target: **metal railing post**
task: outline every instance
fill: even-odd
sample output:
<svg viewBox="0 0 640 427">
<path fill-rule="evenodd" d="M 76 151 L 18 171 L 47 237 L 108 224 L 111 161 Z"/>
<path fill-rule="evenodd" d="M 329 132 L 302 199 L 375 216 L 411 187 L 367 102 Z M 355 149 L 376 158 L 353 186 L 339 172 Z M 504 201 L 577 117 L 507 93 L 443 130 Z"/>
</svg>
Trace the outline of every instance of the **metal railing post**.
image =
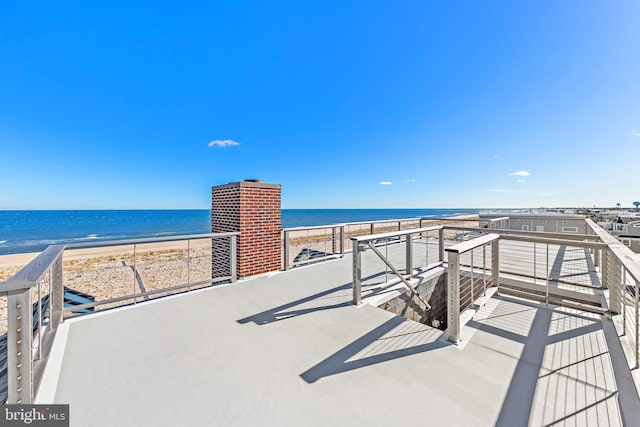
<svg viewBox="0 0 640 427">
<path fill-rule="evenodd" d="M 537 259 L 536 242 L 533 242 L 533 274 L 534 284 L 538 283 L 537 282 Z"/>
<path fill-rule="evenodd" d="M 612 266 L 610 266 L 609 273 L 611 276 L 610 284 L 613 283 L 614 292 L 610 288 L 610 300 L 613 296 L 616 300 L 616 304 L 613 306 L 617 308 L 618 314 L 624 309 L 624 300 L 623 300 L 626 296 L 626 289 L 625 282 L 621 279 L 623 279 L 622 271 L 624 267 L 616 255 L 612 253 L 611 259 L 612 261 Z M 621 307 L 620 302 L 623 302 Z"/>
<path fill-rule="evenodd" d="M 635 344 L 635 348 L 636 364 L 635 368 L 638 369 L 640 366 L 640 344 L 638 341 L 640 338 L 640 332 L 638 329 L 638 322 L 640 319 L 640 315 L 638 312 L 638 282 L 636 279 L 635 295 L 636 293 L 635 304 L 636 313 L 635 318 L 635 331 L 636 335 L 634 340 Z"/>
<path fill-rule="evenodd" d="M 601 278 L 601 285 L 603 289 L 608 289 L 609 287 L 608 274 L 608 266 L 609 250 L 605 248 L 602 252 Z"/>
<path fill-rule="evenodd" d="M 137 246 L 134 242 L 133 247 L 133 303 L 135 306 L 136 302 L 136 294 L 137 280 L 136 276 L 137 272 L 136 261 L 136 248 Z"/>
<path fill-rule="evenodd" d="M 496 294 L 500 293 L 499 292 L 499 240 L 496 240 L 491 243 L 491 261 L 492 279 L 493 283 L 496 288 Z"/>
<path fill-rule="evenodd" d="M 190 247 L 190 240 L 187 240 L 187 284 L 190 285 L 190 272 L 191 266 Z M 190 292 L 190 287 L 188 289 Z"/>
<path fill-rule="evenodd" d="M 336 236 L 337 238 L 336 227 L 334 226 L 330 229 L 332 229 L 332 239 L 331 237 L 332 243 L 332 251 L 331 253 L 332 255 L 336 253 L 338 244 L 337 246 Z"/>
<path fill-rule="evenodd" d="M 622 302 L 622 312 L 623 316 L 622 329 L 622 336 L 626 335 L 626 328 L 627 324 L 626 323 L 627 319 L 626 298 L 626 289 L 623 293 L 623 297 L 624 299 Z M 625 285 L 625 289 L 626 287 L 626 269 L 623 269 L 623 282 Z"/>
<path fill-rule="evenodd" d="M 611 250 L 607 249 L 603 251 L 602 274 L 603 284 L 603 288 L 608 288 L 610 292 L 609 296 L 610 301 L 609 302 L 610 311 L 617 314 L 621 313 L 624 308 L 624 302 L 621 308 L 621 300 L 624 300 L 625 292 L 624 287 L 620 281 L 621 276 L 620 271 L 621 266 L 618 261 L 616 255 Z"/>
<path fill-rule="evenodd" d="M 545 302 L 548 306 L 549 302 L 549 275 L 550 277 L 549 270 L 549 245 L 547 242 L 546 249 L 546 277 L 545 298 Z"/>
<path fill-rule="evenodd" d="M 447 303 L 448 333 L 448 340 L 457 344 L 460 339 L 460 277 L 459 254 L 456 252 L 448 252 L 448 292 Z"/>
<path fill-rule="evenodd" d="M 341 257 L 343 257 L 345 253 L 345 244 L 344 246 L 345 240 L 344 225 L 341 225 L 340 228 L 340 251 Z"/>
<path fill-rule="evenodd" d="M 483 245 L 483 296 L 486 296 L 486 249 L 487 245 Z"/>
<path fill-rule="evenodd" d="M 51 272 L 52 284 L 50 291 L 51 304 L 50 313 L 51 313 L 49 323 L 50 330 L 57 328 L 58 325 L 63 322 L 64 312 L 64 293 L 63 270 L 63 259 L 64 251 L 52 266 Z"/>
<path fill-rule="evenodd" d="M 439 241 L 439 260 L 440 262 L 444 262 L 444 228 L 441 227 L 438 231 L 439 235 L 438 239 Z"/>
<path fill-rule="evenodd" d="M 406 274 L 408 275 L 409 279 L 410 281 L 412 277 L 413 265 L 413 256 L 412 237 L 410 232 L 406 236 Z"/>
<path fill-rule="evenodd" d="M 33 399 L 32 364 L 31 358 L 33 322 L 33 314 L 29 288 L 9 292 L 7 298 L 8 310 L 7 357 L 8 390 L 7 403 L 12 404 L 31 404 Z"/>
<path fill-rule="evenodd" d="M 284 239 L 283 237 L 284 243 L 284 269 L 285 271 L 289 269 L 289 255 L 290 251 L 289 232 L 285 230 L 284 231 Z"/>
<path fill-rule="evenodd" d="M 231 284 L 237 281 L 238 264 L 237 253 L 237 236 L 233 234 L 230 238 L 230 255 L 229 253 L 230 261 L 230 268 Z"/>
<path fill-rule="evenodd" d="M 354 305 L 360 305 L 362 300 L 361 289 L 361 249 L 358 242 L 352 239 L 353 253 L 353 269 L 352 267 L 353 275 L 353 301 Z"/>
<path fill-rule="evenodd" d="M 471 264 L 470 271 L 470 297 L 471 295 L 470 307 L 473 307 L 475 299 L 474 290 L 474 250 L 472 249 L 470 253 L 471 260 L 470 263 Z"/>
<path fill-rule="evenodd" d="M 35 360 L 41 360 L 42 350 L 43 321 L 42 304 L 42 285 L 41 281 L 38 281 L 37 288 L 37 296 L 36 300 L 37 308 L 37 317 L 35 320 L 37 325 L 37 341 L 38 339 L 37 351 Z M 51 269 L 49 269 L 49 285 L 51 278 Z M 49 287 L 49 291 L 51 291 L 51 287 Z"/>
</svg>

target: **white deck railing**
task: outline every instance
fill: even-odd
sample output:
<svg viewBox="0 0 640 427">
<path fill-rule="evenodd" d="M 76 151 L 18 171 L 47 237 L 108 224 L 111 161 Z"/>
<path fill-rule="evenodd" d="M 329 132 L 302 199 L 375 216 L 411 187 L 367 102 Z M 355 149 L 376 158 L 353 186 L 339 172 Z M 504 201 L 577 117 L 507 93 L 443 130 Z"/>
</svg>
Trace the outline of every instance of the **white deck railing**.
<svg viewBox="0 0 640 427">
<path fill-rule="evenodd" d="M 623 348 L 632 365 L 636 369 L 640 367 L 640 309 L 639 298 L 640 276 L 640 254 L 635 253 L 591 220 L 586 220 L 589 229 L 607 245 L 607 249 L 601 252 L 602 260 L 602 277 L 603 287 L 609 290 L 609 307 L 614 323 L 623 343 Z"/>
<path fill-rule="evenodd" d="M 348 253 L 353 251 L 352 242 L 354 237 L 414 229 L 445 224 L 473 227 L 478 226 L 478 218 L 459 217 L 447 218 L 425 218 L 410 218 L 346 223 L 289 228 L 283 228 L 283 268 L 287 270 L 292 267 L 311 263 L 330 258 L 341 257 Z"/>
</svg>

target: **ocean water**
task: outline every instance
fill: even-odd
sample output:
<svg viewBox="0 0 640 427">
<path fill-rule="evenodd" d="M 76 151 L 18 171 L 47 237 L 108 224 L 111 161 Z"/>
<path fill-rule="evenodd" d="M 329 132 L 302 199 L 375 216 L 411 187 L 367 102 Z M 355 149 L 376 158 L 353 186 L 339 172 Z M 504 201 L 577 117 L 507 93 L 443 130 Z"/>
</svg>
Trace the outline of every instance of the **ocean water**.
<svg viewBox="0 0 640 427">
<path fill-rule="evenodd" d="M 210 233 L 210 210 L 106 210 L 100 211 L 0 211 L 0 255 L 41 251 L 51 244 L 61 244 L 149 237 L 157 237 L 206 233 Z M 284 228 L 365 221 L 420 217 L 444 217 L 457 215 L 478 213 L 478 209 L 282 209 L 282 224 Z"/>
</svg>

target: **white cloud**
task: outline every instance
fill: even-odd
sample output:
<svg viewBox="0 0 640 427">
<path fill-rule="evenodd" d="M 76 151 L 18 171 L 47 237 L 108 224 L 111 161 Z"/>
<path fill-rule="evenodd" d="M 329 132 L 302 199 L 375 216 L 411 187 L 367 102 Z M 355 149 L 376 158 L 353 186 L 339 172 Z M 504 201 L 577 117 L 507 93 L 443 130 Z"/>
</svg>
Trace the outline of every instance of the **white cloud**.
<svg viewBox="0 0 640 427">
<path fill-rule="evenodd" d="M 553 192 L 538 192 L 537 195 L 539 196 L 546 197 L 550 197 L 555 196 L 555 193 Z"/>
<path fill-rule="evenodd" d="M 382 181 L 378 184 L 383 185 L 392 185 L 392 182 L 388 181 Z"/>
<path fill-rule="evenodd" d="M 494 159 L 498 159 L 500 156 L 496 154 L 494 154 L 493 157 Z"/>
<path fill-rule="evenodd" d="M 518 172 L 509 173 L 509 176 L 530 176 L 530 173 L 527 171 L 516 171 Z"/>
<path fill-rule="evenodd" d="M 524 183 L 527 182 L 523 179 L 517 179 L 516 182 L 519 183 Z"/>
<path fill-rule="evenodd" d="M 239 143 L 233 140 L 232 140 L 226 139 L 228 140 L 214 140 L 208 143 L 208 147 L 223 147 L 236 146 L 240 145 Z"/>
<path fill-rule="evenodd" d="M 631 132 L 632 136 L 640 136 L 640 131 L 636 130 L 632 130 Z"/>
<path fill-rule="evenodd" d="M 408 183 L 413 183 L 417 181 L 414 179 L 408 179 L 404 181 Z"/>
</svg>

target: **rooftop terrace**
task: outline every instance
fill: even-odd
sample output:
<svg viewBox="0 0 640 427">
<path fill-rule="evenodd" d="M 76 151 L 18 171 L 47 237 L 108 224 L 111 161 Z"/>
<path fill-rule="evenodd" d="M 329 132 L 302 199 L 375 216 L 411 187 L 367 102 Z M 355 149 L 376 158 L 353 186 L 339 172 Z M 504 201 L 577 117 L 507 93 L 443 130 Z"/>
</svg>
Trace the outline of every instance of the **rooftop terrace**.
<svg viewBox="0 0 640 427">
<path fill-rule="evenodd" d="M 443 245 L 442 227 L 407 230 L 352 238 L 351 246 L 357 252 L 296 268 L 64 320 L 58 327 L 35 397 L 37 403 L 70 403 L 72 425 L 280 425 L 479 425 L 483 426 L 630 425 L 640 418 L 640 405 L 632 371 L 636 373 L 638 321 L 636 259 L 624 259 L 625 249 L 607 241 L 593 223 L 592 235 L 566 235 L 458 227 L 458 237 L 470 240 Z M 430 277 L 446 277 L 448 307 L 455 288 L 460 301 L 449 311 L 447 331 L 401 317 L 376 306 L 406 292 L 406 282 L 416 288 Z M 452 324 L 460 327 L 452 343 Z M 499 253 L 499 270 L 491 262 Z M 384 264 L 375 250 L 391 264 Z"/>
<path fill-rule="evenodd" d="M 426 425 L 553 425 L 559 423 L 577 425 L 623 425 L 624 418 L 640 419 L 639 407 L 628 368 L 611 322 L 593 314 L 493 294 L 463 329 L 461 346 L 448 341 L 445 332 L 395 315 L 370 305 L 352 305 L 351 256 L 260 278 L 65 321 L 61 326 L 37 401 L 70 403 L 75 425 L 205 425 L 213 420 L 220 425 Z"/>
</svg>

